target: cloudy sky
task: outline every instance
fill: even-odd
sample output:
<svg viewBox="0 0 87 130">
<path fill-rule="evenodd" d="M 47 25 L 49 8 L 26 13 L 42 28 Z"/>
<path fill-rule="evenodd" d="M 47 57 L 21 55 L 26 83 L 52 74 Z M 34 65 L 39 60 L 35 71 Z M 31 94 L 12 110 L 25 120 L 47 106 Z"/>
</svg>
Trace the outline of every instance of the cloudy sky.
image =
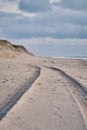
<svg viewBox="0 0 87 130">
<path fill-rule="evenodd" d="M 74 56 L 87 55 L 87 0 L 0 0 L 0 39 L 6 39 L 16 44 L 22 44 L 26 46 L 29 50 L 33 51 L 36 55 L 45 56 L 51 56 L 55 57 L 60 56 Z"/>
</svg>

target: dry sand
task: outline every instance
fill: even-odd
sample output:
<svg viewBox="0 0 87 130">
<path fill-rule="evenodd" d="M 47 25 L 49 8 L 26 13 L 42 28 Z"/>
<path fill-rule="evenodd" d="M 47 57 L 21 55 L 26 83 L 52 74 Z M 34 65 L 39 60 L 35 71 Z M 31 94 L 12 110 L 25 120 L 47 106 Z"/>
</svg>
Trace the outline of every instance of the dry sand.
<svg viewBox="0 0 87 130">
<path fill-rule="evenodd" d="M 29 58 L 28 60 L 27 58 L 28 62 L 27 60 L 28 63 L 23 62 L 23 59 L 18 58 L 20 59 L 12 58 L 14 59 L 0 59 L 0 120 L 4 115 L 15 103 L 23 94 L 31 85 L 37 77 L 38 75 L 39 77 L 39 69 L 29 64 Z"/>
<path fill-rule="evenodd" d="M 82 89 L 78 91 L 77 87 L 80 87 L 78 83 L 73 81 L 68 77 L 59 71 L 52 69 L 52 67 L 57 68 L 61 70 L 67 74 L 75 79 L 85 87 L 86 87 L 87 81 L 86 79 L 87 75 L 87 67 L 86 65 L 87 61 L 83 60 L 71 60 L 61 59 L 43 58 L 35 57 L 29 56 L 31 57 L 20 58 L 4 59 L 0 59 L 0 73 L 1 71 L 0 78 L 0 101 L 1 105 L 0 106 L 6 103 L 7 99 L 16 92 L 17 92 L 19 87 L 23 87 L 27 81 L 31 81 L 29 79 L 34 76 L 37 72 L 37 67 L 41 68 L 41 74 L 38 73 L 38 78 L 33 84 L 31 87 L 21 98 L 9 111 L 5 117 L 1 120 L 0 125 L 0 129 L 3 130 L 45 130 L 43 129 L 50 130 L 86 130 L 87 120 L 87 101 L 84 93 Z"/>
</svg>

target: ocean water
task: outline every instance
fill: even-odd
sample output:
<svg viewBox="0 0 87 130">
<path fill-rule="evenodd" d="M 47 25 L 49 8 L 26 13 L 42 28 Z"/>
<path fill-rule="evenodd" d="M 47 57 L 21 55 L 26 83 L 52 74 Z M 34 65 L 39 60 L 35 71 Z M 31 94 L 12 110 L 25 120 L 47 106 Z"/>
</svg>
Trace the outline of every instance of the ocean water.
<svg viewBox="0 0 87 130">
<path fill-rule="evenodd" d="M 54 57 L 52 58 L 57 58 L 61 59 L 59 58 L 64 59 L 64 58 L 67 59 L 80 59 L 87 60 L 87 56 L 72 56 L 74 57 L 70 56 L 65 56 L 67 57 Z"/>
</svg>

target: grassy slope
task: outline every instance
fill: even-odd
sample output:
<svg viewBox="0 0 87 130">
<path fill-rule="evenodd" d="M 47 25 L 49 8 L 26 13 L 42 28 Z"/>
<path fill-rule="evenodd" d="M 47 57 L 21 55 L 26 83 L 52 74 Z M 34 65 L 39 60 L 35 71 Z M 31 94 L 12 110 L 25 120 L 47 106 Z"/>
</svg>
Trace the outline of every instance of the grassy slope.
<svg viewBox="0 0 87 130">
<path fill-rule="evenodd" d="M 6 40 L 0 40 L 0 50 L 6 49 L 5 50 L 7 51 L 8 50 L 20 53 L 24 53 L 28 54 L 33 55 L 30 51 L 29 53 L 28 51 L 24 46 L 20 45 L 15 45 Z"/>
</svg>

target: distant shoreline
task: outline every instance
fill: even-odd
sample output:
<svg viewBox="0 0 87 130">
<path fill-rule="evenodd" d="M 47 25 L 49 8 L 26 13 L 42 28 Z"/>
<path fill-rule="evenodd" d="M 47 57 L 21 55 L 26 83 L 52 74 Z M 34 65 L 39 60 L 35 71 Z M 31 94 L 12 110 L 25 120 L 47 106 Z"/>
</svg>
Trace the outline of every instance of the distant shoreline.
<svg viewBox="0 0 87 130">
<path fill-rule="evenodd" d="M 58 59 L 72 59 L 76 60 L 81 59 L 87 60 L 87 56 L 85 57 L 86 56 L 79 57 L 81 56 L 72 57 L 74 56 L 68 57 L 69 56 L 65 57 L 53 57 L 51 58 Z"/>
</svg>

